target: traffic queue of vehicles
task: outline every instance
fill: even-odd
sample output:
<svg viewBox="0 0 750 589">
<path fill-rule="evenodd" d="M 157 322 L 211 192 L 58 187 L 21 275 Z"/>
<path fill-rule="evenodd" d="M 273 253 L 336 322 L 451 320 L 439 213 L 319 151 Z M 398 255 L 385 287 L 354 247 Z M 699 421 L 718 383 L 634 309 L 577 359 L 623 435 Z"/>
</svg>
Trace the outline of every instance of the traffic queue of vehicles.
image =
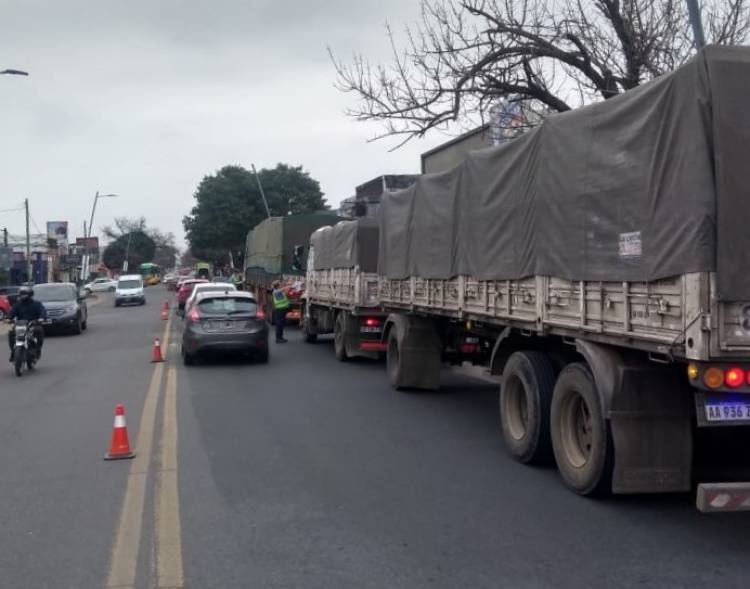
<svg viewBox="0 0 750 589">
<path fill-rule="evenodd" d="M 315 232 L 310 242 L 303 323 L 304 340 L 312 342 L 321 334 L 333 332 L 335 355 L 342 361 L 354 354 L 384 353 L 390 386 L 403 391 L 438 389 L 442 365 L 478 364 L 500 378 L 499 419 L 506 447 L 515 459 L 527 465 L 554 461 L 566 487 L 581 495 L 684 492 L 697 485 L 696 504 L 703 511 L 730 511 L 750 508 L 750 483 L 746 444 L 750 430 L 750 274 L 743 272 L 750 235 L 737 220 L 750 214 L 744 190 L 750 179 L 743 155 L 746 135 L 741 91 L 726 80 L 750 76 L 750 48 L 709 48 L 678 70 L 612 100 L 546 119 L 538 128 L 507 144 L 469 153 L 463 163 L 442 173 L 422 175 L 411 188 L 383 195 L 374 246 L 364 221 L 347 221 Z M 676 113 L 668 120 L 651 121 L 655 112 Z M 656 149 L 665 133 L 670 137 L 670 149 Z M 681 101 L 688 95 L 701 95 L 702 101 Z M 692 146 L 673 158 L 677 146 Z"/>
</svg>

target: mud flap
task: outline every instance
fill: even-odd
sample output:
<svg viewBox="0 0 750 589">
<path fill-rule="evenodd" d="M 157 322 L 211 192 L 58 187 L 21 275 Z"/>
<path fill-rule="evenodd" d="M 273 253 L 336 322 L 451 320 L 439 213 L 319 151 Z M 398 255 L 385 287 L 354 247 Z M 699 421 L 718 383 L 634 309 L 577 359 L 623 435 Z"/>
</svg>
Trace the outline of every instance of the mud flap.
<svg viewBox="0 0 750 589">
<path fill-rule="evenodd" d="M 392 316 L 388 319 L 393 323 L 393 330 L 397 339 L 399 350 L 399 362 L 397 376 L 397 388 L 409 389 L 438 390 L 440 382 L 440 368 L 442 352 L 442 344 L 433 322 L 429 320 L 415 317 Z"/>
<path fill-rule="evenodd" d="M 687 389 L 681 374 L 670 366 L 642 366 L 626 367 L 622 370 L 620 387 L 613 397 L 609 413 L 615 451 L 615 463 L 612 487 L 614 493 L 688 492 L 691 488 L 692 456 L 691 391 Z"/>
<path fill-rule="evenodd" d="M 602 401 L 602 406 L 609 421 L 615 453 L 612 492 L 619 494 L 669 492 L 688 492 L 691 488 L 693 443 L 692 418 L 692 394 L 678 365 L 659 365 L 638 359 L 626 359 L 615 349 L 585 341 L 578 341 L 576 345 L 591 367 Z"/>
</svg>

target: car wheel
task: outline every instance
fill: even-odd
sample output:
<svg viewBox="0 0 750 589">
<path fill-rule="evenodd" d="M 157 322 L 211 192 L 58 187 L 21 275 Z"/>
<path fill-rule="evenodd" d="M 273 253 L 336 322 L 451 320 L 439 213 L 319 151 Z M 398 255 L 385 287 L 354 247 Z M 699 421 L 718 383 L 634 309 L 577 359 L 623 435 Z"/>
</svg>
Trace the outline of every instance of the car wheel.
<svg viewBox="0 0 750 589">
<path fill-rule="evenodd" d="M 116 288 L 115 287 L 111 287 L 107 290 L 111 293 L 111 292 L 115 292 Z"/>
<path fill-rule="evenodd" d="M 119 301 L 115 301 L 115 302 L 114 306 L 116 307 L 120 307 L 120 303 L 121 304 Z"/>
<path fill-rule="evenodd" d="M 183 364 L 186 366 L 191 366 L 195 364 L 195 355 L 188 353 L 182 346 L 181 351 L 181 352 L 183 360 Z"/>
<path fill-rule="evenodd" d="M 82 325 L 82 320 L 80 316 L 78 316 L 77 321 L 73 328 L 73 332 L 76 336 L 81 334 L 83 330 Z"/>
<path fill-rule="evenodd" d="M 87 320 L 84 320 L 81 325 L 83 331 L 87 330 Z"/>
<path fill-rule="evenodd" d="M 256 357 L 258 362 L 263 364 L 268 363 L 269 359 L 269 351 L 267 347 L 266 349 L 257 353 Z"/>
</svg>

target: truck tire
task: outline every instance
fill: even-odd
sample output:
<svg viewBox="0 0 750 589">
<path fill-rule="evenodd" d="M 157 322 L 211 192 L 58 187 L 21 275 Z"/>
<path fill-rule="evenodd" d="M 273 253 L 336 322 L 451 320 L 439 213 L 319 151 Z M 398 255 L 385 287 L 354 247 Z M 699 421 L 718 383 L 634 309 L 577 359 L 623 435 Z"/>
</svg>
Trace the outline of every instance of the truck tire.
<svg viewBox="0 0 750 589">
<path fill-rule="evenodd" d="M 311 323 L 311 319 L 309 315 L 306 315 L 303 320 L 303 326 L 304 341 L 307 343 L 313 343 L 317 342 L 318 335 L 316 331 L 312 327 L 310 324 Z"/>
<path fill-rule="evenodd" d="M 550 434 L 550 407 L 557 374 L 553 364 L 546 354 L 535 351 L 514 352 L 508 360 L 504 369 L 499 401 L 500 417 L 504 440 L 512 456 L 521 463 L 532 464 L 549 463 L 553 455 Z"/>
<path fill-rule="evenodd" d="M 602 496 L 611 493 L 612 477 L 614 462 L 614 448 L 609 424 L 605 417 L 594 379 L 588 367 L 582 363 L 572 363 L 563 369 L 555 384 L 551 407 L 551 433 L 554 456 L 561 475 L 566 485 L 576 493 L 586 496 Z"/>
<path fill-rule="evenodd" d="M 344 312 L 337 314 L 334 327 L 334 344 L 335 356 L 339 361 L 344 362 L 348 360 L 348 357 L 346 349 L 346 329 L 347 325 L 346 316 Z"/>
<path fill-rule="evenodd" d="M 391 329 L 389 333 L 387 343 L 386 364 L 387 374 L 391 387 L 397 390 L 403 390 L 401 375 L 402 368 L 401 363 L 401 358 L 398 339 L 395 329 Z"/>
</svg>

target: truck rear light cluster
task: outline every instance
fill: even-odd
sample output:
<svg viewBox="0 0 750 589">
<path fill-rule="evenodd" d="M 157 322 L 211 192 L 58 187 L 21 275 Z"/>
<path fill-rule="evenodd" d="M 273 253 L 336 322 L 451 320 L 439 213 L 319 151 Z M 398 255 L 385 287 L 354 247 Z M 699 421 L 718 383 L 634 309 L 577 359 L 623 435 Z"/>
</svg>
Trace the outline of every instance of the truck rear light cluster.
<svg viewBox="0 0 750 589">
<path fill-rule="evenodd" d="M 369 317 L 364 320 L 364 322 L 365 326 L 370 327 L 376 327 L 380 325 L 380 319 L 376 318 Z"/>
<path fill-rule="evenodd" d="M 735 366 L 725 367 L 711 366 L 702 370 L 697 364 L 690 363 L 687 369 L 688 377 L 692 383 L 702 383 L 706 388 L 715 390 L 721 388 L 738 389 L 744 387 L 750 387 L 750 369 Z"/>
</svg>

